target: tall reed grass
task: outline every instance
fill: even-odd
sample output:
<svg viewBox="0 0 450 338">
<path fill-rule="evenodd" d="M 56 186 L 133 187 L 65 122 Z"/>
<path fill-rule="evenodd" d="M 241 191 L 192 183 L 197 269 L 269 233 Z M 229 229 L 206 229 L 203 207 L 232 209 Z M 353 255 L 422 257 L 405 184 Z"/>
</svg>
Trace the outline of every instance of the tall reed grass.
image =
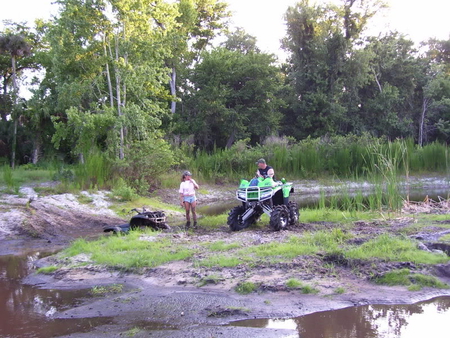
<svg viewBox="0 0 450 338">
<path fill-rule="evenodd" d="M 329 176 L 354 179 L 359 178 L 373 178 L 377 174 L 381 179 L 385 174 L 402 175 L 413 173 L 424 173 L 429 172 L 447 174 L 450 168 L 449 163 L 448 148 L 446 144 L 436 142 L 420 147 L 411 139 L 390 141 L 367 136 L 351 136 L 343 136 L 327 137 L 315 139 L 308 138 L 299 142 L 267 142 L 263 145 L 250 147 L 244 139 L 229 149 L 215 149 L 211 152 L 199 151 L 186 154 L 190 158 L 188 162 L 189 168 L 199 177 L 206 180 L 213 180 L 218 177 L 232 180 L 251 177 L 256 170 L 255 160 L 262 157 L 275 169 L 276 176 L 281 177 L 285 176 L 298 179 L 305 178 L 312 179 L 320 177 Z"/>
</svg>

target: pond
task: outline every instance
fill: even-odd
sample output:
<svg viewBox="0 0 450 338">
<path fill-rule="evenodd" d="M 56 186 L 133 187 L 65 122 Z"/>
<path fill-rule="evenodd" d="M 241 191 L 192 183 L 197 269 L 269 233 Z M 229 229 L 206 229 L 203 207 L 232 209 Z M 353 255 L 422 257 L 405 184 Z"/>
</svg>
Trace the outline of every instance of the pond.
<svg viewBox="0 0 450 338">
<path fill-rule="evenodd" d="M 431 300 L 409 305 L 369 305 L 352 307 L 330 311 L 319 312 L 291 319 L 256 319 L 239 321 L 229 324 L 235 326 L 274 329 L 289 329 L 296 330 L 300 338 L 361 338 L 421 338 L 425 337 L 436 338 L 450 336 L 448 324 L 450 319 L 450 297 L 440 297 Z"/>
</svg>

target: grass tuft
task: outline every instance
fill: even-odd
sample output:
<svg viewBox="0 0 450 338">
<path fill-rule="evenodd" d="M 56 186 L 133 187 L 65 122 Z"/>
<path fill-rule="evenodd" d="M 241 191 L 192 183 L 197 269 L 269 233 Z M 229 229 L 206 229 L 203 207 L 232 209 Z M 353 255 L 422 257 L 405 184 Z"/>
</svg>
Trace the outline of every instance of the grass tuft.
<svg viewBox="0 0 450 338">
<path fill-rule="evenodd" d="M 255 291 L 258 287 L 255 283 L 251 282 L 241 282 L 243 283 L 239 283 L 235 288 L 235 291 L 240 294 L 249 294 Z"/>
<path fill-rule="evenodd" d="M 37 269 L 36 273 L 37 272 L 39 274 L 51 274 L 55 271 L 59 269 L 59 267 L 55 266 L 46 266 L 48 267 L 44 267 Z"/>
</svg>

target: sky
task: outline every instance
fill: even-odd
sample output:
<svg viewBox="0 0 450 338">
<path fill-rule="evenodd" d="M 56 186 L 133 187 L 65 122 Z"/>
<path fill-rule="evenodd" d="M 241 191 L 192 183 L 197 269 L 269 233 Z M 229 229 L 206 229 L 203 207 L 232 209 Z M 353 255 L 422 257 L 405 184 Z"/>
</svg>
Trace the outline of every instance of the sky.
<svg viewBox="0 0 450 338">
<path fill-rule="evenodd" d="M 448 13 L 450 13 L 450 0 L 428 0 L 424 1 L 404 0 L 385 0 L 390 7 L 384 14 L 378 12 L 376 21 L 368 24 L 374 28 L 370 35 L 377 35 L 381 32 L 387 32 L 391 30 L 396 30 L 406 35 L 417 43 L 431 38 L 450 39 L 450 25 L 448 19 Z M 285 29 L 283 16 L 289 6 L 293 6 L 299 0 L 226 0 L 233 15 L 231 20 L 234 26 L 244 28 L 247 33 L 256 37 L 258 46 L 262 51 L 280 55 L 280 40 L 285 34 Z M 57 5 L 52 5 L 53 0 L 0 0 L 0 29 L 2 20 L 9 19 L 16 22 L 27 21 L 31 23 L 37 18 L 49 19 L 50 15 L 57 13 Z M 329 0 L 315 0 L 319 3 L 330 2 Z"/>
</svg>

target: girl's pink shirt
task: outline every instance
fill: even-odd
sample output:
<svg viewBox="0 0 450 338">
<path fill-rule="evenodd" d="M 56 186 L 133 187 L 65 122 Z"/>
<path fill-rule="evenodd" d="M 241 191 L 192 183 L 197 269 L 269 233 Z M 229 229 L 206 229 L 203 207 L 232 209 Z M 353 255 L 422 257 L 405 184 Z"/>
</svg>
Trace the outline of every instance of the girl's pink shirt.
<svg viewBox="0 0 450 338">
<path fill-rule="evenodd" d="M 179 192 L 181 194 L 184 196 L 195 196 L 195 189 L 194 185 L 192 181 L 188 180 L 189 181 L 185 181 L 181 182 Z"/>
</svg>

